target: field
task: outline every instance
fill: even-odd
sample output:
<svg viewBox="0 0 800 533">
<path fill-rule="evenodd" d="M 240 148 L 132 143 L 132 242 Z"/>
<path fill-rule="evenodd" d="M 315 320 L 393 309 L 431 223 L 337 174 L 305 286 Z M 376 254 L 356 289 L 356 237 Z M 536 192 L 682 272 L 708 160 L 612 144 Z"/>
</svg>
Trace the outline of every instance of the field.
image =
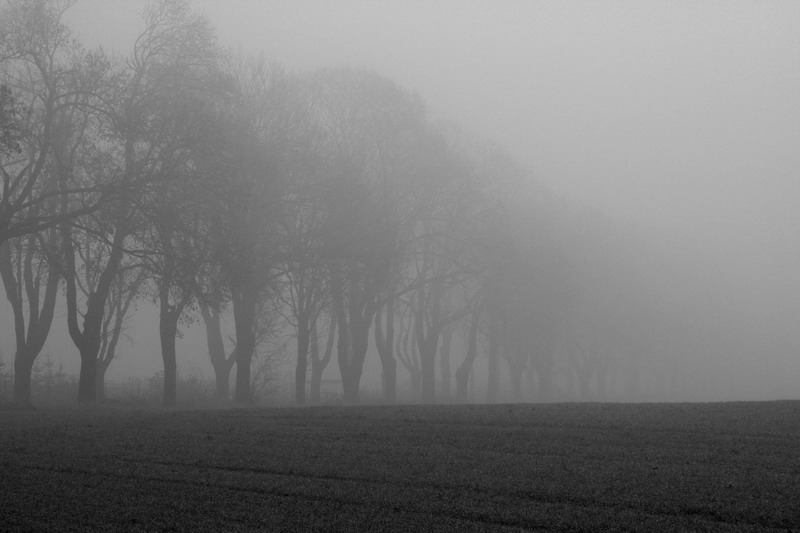
<svg viewBox="0 0 800 533">
<path fill-rule="evenodd" d="M 800 527 L 800 402 L 701 404 L 580 404 L 465 406 L 334 407 L 298 409 L 185 411 L 136 411 L 117 409 L 0 411 L 0 531 L 11 530 L 167 530 L 484 531 L 488 530 L 785 531 Z"/>
</svg>

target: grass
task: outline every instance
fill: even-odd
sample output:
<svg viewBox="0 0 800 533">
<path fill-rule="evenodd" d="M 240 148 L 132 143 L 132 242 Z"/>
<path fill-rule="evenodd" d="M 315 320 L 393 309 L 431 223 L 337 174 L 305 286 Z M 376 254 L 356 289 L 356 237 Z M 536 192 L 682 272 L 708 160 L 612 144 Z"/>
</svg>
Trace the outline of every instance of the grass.
<svg viewBox="0 0 800 533">
<path fill-rule="evenodd" d="M 253 410 L 182 411 L 136 411 L 112 409 L 62 411 L 0 412 L 0 530 L 244 531 L 249 530 L 484 531 L 488 530 L 635 531 L 785 531 L 800 527 L 800 403 L 794 402 L 706 404 L 599 404 L 359 407 Z"/>
</svg>

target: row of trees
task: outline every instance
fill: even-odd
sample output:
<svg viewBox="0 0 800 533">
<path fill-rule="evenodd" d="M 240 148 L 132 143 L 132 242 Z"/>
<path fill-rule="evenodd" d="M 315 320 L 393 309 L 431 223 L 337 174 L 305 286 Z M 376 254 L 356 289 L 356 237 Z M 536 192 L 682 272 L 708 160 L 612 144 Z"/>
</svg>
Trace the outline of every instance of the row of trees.
<svg viewBox="0 0 800 533">
<path fill-rule="evenodd" d="M 31 369 L 49 333 L 58 296 L 64 294 L 69 334 L 80 354 L 79 400 L 90 403 L 102 395 L 103 379 L 130 313 L 139 305 L 158 306 L 165 406 L 176 404 L 176 340 L 182 322 L 203 319 L 219 397 L 229 398 L 229 377 L 235 366 L 235 402 L 249 401 L 253 358 L 260 344 L 290 326 L 296 339 L 295 397 L 298 404 L 318 400 L 322 371 L 336 355 L 346 402 L 358 402 L 363 365 L 373 343 L 381 363 L 384 400 L 396 401 L 399 361 L 409 372 L 423 402 L 437 398 L 436 362 L 440 362 L 441 385 L 449 396 L 453 365 L 457 398 L 466 399 L 472 368 L 480 352 L 489 360 L 489 400 L 497 395 L 497 369 L 502 356 L 511 369 L 516 396 L 523 375 L 536 376 L 539 395 L 547 398 L 557 350 L 570 354 L 583 391 L 594 374 L 602 382 L 610 356 L 637 340 L 618 334 L 629 316 L 642 292 L 632 271 L 630 240 L 600 214 L 576 214 L 499 149 L 468 139 L 453 126 L 431 123 L 419 98 L 372 71 L 338 68 L 299 75 L 257 59 L 236 57 L 218 48 L 211 25 L 180 0 L 154 2 L 144 13 L 143 28 L 129 55 L 121 57 L 83 48 L 62 22 L 69 0 L 10 2 L 0 14 L 0 152 L 3 186 L 0 202 L 0 272 L 15 319 L 14 396 L 18 403 L 30 402 Z M 224 343 L 220 318 L 229 313 L 235 326 L 232 343 Z M 456 336 L 464 338 L 465 356 L 456 362 L 450 349 Z"/>
</svg>

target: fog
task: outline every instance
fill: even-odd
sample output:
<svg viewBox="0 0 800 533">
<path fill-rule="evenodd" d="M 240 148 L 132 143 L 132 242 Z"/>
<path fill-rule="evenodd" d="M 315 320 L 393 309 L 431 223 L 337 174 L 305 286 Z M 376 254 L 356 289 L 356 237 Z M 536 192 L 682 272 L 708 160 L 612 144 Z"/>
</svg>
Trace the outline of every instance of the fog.
<svg viewBox="0 0 800 533">
<path fill-rule="evenodd" d="M 666 344 L 637 346 L 645 378 L 636 394 L 626 396 L 622 373 L 610 400 L 744 400 L 800 397 L 800 3 L 786 1 L 561 2 L 557 1 L 322 2 L 193 0 L 191 6 L 210 20 L 222 44 L 247 54 L 261 54 L 302 73 L 329 66 L 358 66 L 375 70 L 420 96 L 433 120 L 457 123 L 469 134 L 502 146 L 575 213 L 588 209 L 600 211 L 642 243 L 643 278 L 658 296 L 666 322 L 682 324 L 665 330 Z M 65 17 L 81 40 L 124 55 L 140 30 L 139 15 L 145 3 L 126 0 L 78 0 Z M 113 364 L 107 378 L 148 377 L 161 368 L 157 316 L 142 305 Z M 179 372 L 212 376 L 201 322 L 186 327 L 178 346 Z M 45 348 L 71 372 L 78 370 L 79 358 L 65 331 L 62 309 Z M 367 355 L 362 387 L 379 395 L 382 364 L 375 353 Z M 7 362 L 14 349 L 10 314 L 3 308 L 2 349 Z M 509 399 L 506 364 L 501 362 L 502 399 Z M 485 380 L 486 362 L 478 357 L 474 380 Z M 338 367 L 330 364 L 324 378 L 338 380 Z M 467 347 L 458 340 L 453 356 L 459 361 Z M 566 390 L 573 377 L 558 377 L 555 384 Z M 293 376 L 291 353 L 281 372 Z M 578 399 L 566 392 L 551 399 Z M 400 388 L 408 377 L 399 367 Z"/>
</svg>

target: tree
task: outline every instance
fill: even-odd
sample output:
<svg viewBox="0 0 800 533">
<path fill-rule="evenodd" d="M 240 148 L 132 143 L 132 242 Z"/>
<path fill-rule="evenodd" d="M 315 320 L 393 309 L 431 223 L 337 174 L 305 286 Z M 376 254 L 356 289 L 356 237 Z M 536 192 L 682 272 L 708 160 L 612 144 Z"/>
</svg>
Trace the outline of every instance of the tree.
<svg viewBox="0 0 800 533">
<path fill-rule="evenodd" d="M 429 394 L 426 400 L 433 401 L 433 390 L 428 389 L 435 377 L 431 367 L 437 348 L 439 335 L 450 329 L 461 316 L 456 313 L 430 329 L 432 315 L 426 313 L 423 296 L 436 293 L 436 297 L 454 303 L 447 286 L 455 281 L 457 268 L 447 272 L 434 266 L 456 265 L 433 256 L 439 251 L 434 243 L 442 244 L 446 239 L 440 221 L 448 218 L 451 196 L 450 181 L 459 170 L 453 166 L 443 137 L 427 124 L 420 122 L 415 129 L 409 131 L 391 147 L 390 157 L 381 158 L 385 167 L 381 174 L 391 180 L 391 185 L 382 184 L 380 190 L 383 233 L 388 242 L 385 252 L 388 267 L 379 296 L 379 303 L 375 317 L 375 342 L 383 367 L 383 382 L 386 402 L 393 403 L 396 398 L 396 360 L 393 352 L 395 329 L 395 307 L 401 303 L 400 297 L 406 293 L 412 296 L 405 303 L 415 319 L 423 317 L 422 322 L 414 321 L 413 339 L 417 344 L 417 350 L 411 353 L 419 356 L 423 394 Z M 414 368 L 412 361 L 417 362 L 407 351 L 404 356 L 408 368 Z M 434 321 L 444 317 L 437 315 Z M 409 305 L 416 301 L 419 306 Z M 448 307 L 448 312 L 456 310 Z"/>
<path fill-rule="evenodd" d="M 319 350 L 311 344 L 316 342 L 316 326 L 321 312 L 327 300 L 327 292 L 325 272 L 321 269 L 318 263 L 304 264 L 298 261 L 290 261 L 294 264 L 288 265 L 284 283 L 286 296 L 283 300 L 290 310 L 285 319 L 295 328 L 296 334 L 297 358 L 295 377 L 295 402 L 299 405 L 304 405 L 306 401 L 306 380 L 309 354 L 311 350 Z M 291 242 L 298 242 L 297 237 L 291 238 Z M 317 357 L 316 364 L 323 363 Z"/>
<path fill-rule="evenodd" d="M 101 52 L 85 52 L 61 21 L 64 13 L 74 2 L 67 0 L 10 1 L 0 11 L 0 68 L 6 80 L 0 90 L 0 156 L 0 174 L 4 180 L 0 201 L 0 244 L 8 239 L 40 231 L 95 210 L 117 191 L 113 185 L 83 180 L 79 182 L 69 180 L 65 175 L 48 168 L 56 142 L 62 142 L 70 120 L 83 120 L 86 114 L 77 110 L 97 102 L 99 92 L 106 80 L 110 65 Z M 51 209 L 57 204 L 61 209 Z"/>
<path fill-rule="evenodd" d="M 177 228 L 169 213 L 162 212 L 154 224 L 155 235 L 153 241 L 157 243 L 158 251 L 155 255 L 156 261 L 149 261 L 150 269 L 155 278 L 159 308 L 159 335 L 164 366 L 164 388 L 163 405 L 170 408 L 176 404 L 177 378 L 176 339 L 178 335 L 178 325 L 187 307 L 196 294 L 196 279 L 198 271 L 203 268 L 209 254 L 209 248 L 204 242 L 205 238 L 197 233 L 192 234 Z"/>
<path fill-rule="evenodd" d="M 435 388 L 435 358 L 438 352 L 441 335 L 447 327 L 462 319 L 469 311 L 469 304 L 465 302 L 459 306 L 451 305 L 455 300 L 448 293 L 454 289 L 449 284 L 454 282 L 449 278 L 453 273 L 446 257 L 434 259 L 432 250 L 428 248 L 422 252 L 422 259 L 418 271 L 418 286 L 414 293 L 414 336 L 420 356 L 422 385 L 422 402 L 433 403 L 436 397 Z"/>
<path fill-rule="evenodd" d="M 76 225 L 61 223 L 65 252 L 64 259 L 69 332 L 81 355 L 79 400 L 91 402 L 96 398 L 97 355 L 102 339 L 101 330 L 108 297 L 126 252 L 134 245 L 136 229 L 143 223 L 142 205 L 147 199 L 147 192 L 173 177 L 174 165 L 185 148 L 183 144 L 186 124 L 180 120 L 185 109 L 176 104 L 175 95 L 194 81 L 196 72 L 214 59 L 206 55 L 213 40 L 205 21 L 189 15 L 187 2 L 176 0 L 167 0 L 151 5 L 144 15 L 145 26 L 124 66 L 117 69 L 106 98 L 93 110 L 103 123 L 101 149 L 84 164 L 84 176 L 100 177 L 101 182 L 118 184 L 122 192 L 107 204 L 103 212 L 89 218 L 90 226 L 85 238 L 95 238 L 106 247 L 96 284 L 85 300 L 82 326 L 78 323 L 77 272 L 75 260 Z"/>
<path fill-rule="evenodd" d="M 551 197 L 534 192 L 530 195 L 519 194 L 505 202 L 504 211 L 506 218 L 504 229 L 509 233 L 509 248 L 499 277 L 499 291 L 502 296 L 503 348 L 511 371 L 514 399 L 521 399 L 521 374 L 531 365 L 538 377 L 539 400 L 549 399 L 556 348 L 563 341 L 578 295 L 574 265 L 565 250 L 566 243 L 559 206 Z"/>
<path fill-rule="evenodd" d="M 270 66 L 255 60 L 238 66 L 233 73 L 240 94 L 229 111 L 233 117 L 223 151 L 206 162 L 211 172 L 217 175 L 221 184 L 216 219 L 213 230 L 223 277 L 230 297 L 236 335 L 236 387 L 234 398 L 235 403 L 251 402 L 251 365 L 256 345 L 257 315 L 262 301 L 275 294 L 276 282 L 283 272 L 281 266 L 285 263 L 287 240 L 280 230 L 281 221 L 286 220 L 288 183 L 296 169 L 295 165 L 305 151 L 302 89 L 297 78 L 276 65 Z"/>
<path fill-rule="evenodd" d="M 443 145 L 433 156 L 429 180 L 436 185 L 428 189 L 429 203 L 421 214 L 414 241 L 415 258 L 413 278 L 414 334 L 420 355 L 423 401 L 432 402 L 436 399 L 435 358 L 441 354 L 442 370 L 442 382 L 449 388 L 449 343 L 459 322 L 482 304 L 482 285 L 486 283 L 486 272 L 489 265 L 497 260 L 498 246 L 504 239 L 502 235 L 492 235 L 488 238 L 490 219 L 487 215 L 498 193 L 495 189 L 504 187 L 504 183 L 496 178 L 497 170 L 492 173 L 481 171 L 475 160 L 477 149 L 465 154 L 463 140 L 452 130 L 440 128 L 439 133 Z M 466 358 L 462 379 L 468 374 L 475 356 Z"/>
<path fill-rule="evenodd" d="M 313 324 L 311 332 L 309 356 L 311 364 L 311 380 L 309 392 L 310 399 L 312 403 L 317 404 L 321 403 L 321 382 L 323 373 L 332 357 L 334 343 L 336 332 L 336 328 L 335 315 L 330 313 L 327 328 L 327 338 L 323 354 L 320 356 L 319 343 L 319 319 Z"/>
<path fill-rule="evenodd" d="M 614 357 L 626 344 L 622 331 L 635 329 L 630 326 L 637 323 L 637 334 L 651 337 L 644 345 L 653 345 L 652 325 L 646 325 L 643 320 L 651 304 L 642 300 L 655 300 L 649 289 L 637 279 L 637 264 L 644 254 L 634 238 L 608 217 L 597 211 L 584 209 L 569 221 L 571 227 L 570 254 L 576 269 L 574 285 L 578 288 L 576 301 L 571 313 L 564 350 L 578 380 L 580 399 L 588 399 L 590 381 L 595 378 L 599 399 L 605 399 L 606 384 Z"/>
<path fill-rule="evenodd" d="M 98 376 L 97 371 L 98 356 L 103 337 L 103 322 L 108 298 L 122 263 L 129 214 L 124 211 L 107 217 L 92 217 L 92 227 L 101 235 L 109 235 L 110 239 L 97 239 L 91 247 L 98 251 L 93 258 L 96 277 L 93 276 L 93 283 L 84 287 L 85 299 L 79 301 L 80 271 L 76 258 L 82 245 L 79 238 L 83 237 L 83 245 L 94 238 L 89 234 L 77 236 L 71 224 L 62 224 L 61 233 L 63 243 L 63 265 L 62 270 L 66 286 L 67 322 L 69 333 L 79 351 L 81 359 L 81 367 L 79 377 L 79 402 L 94 402 L 96 398 Z M 83 326 L 79 325 L 78 318 L 80 313 L 83 317 Z M 85 305 L 85 312 L 81 313 L 79 307 Z"/>
<path fill-rule="evenodd" d="M 424 110 L 418 98 L 404 91 L 391 81 L 372 72 L 346 69 L 329 69 L 316 72 L 312 84 L 318 115 L 327 143 L 328 174 L 324 187 L 326 222 L 325 250 L 332 312 L 337 315 L 337 357 L 341 374 L 345 401 L 356 404 L 359 399 L 359 384 L 368 346 L 369 335 L 377 310 L 384 306 L 391 295 L 398 271 L 395 263 L 402 250 L 403 232 L 407 230 L 414 198 L 424 194 L 424 189 L 409 187 L 410 180 L 419 179 L 423 174 L 414 170 L 414 147 L 421 147 L 421 133 L 425 131 Z M 386 348 L 390 344 L 382 340 L 385 383 L 389 397 L 393 397 L 395 360 Z"/>
<path fill-rule="evenodd" d="M 396 303 L 390 287 L 384 304 L 378 306 L 374 316 L 374 341 L 383 366 L 382 383 L 384 394 L 384 400 L 388 403 L 395 403 L 397 398 L 396 383 L 397 378 L 396 373 L 397 362 L 394 355 L 395 331 L 395 311 Z"/>
<path fill-rule="evenodd" d="M 14 402 L 19 405 L 29 405 L 31 401 L 31 385 L 32 371 L 36 358 L 42 350 L 52 324 L 60 277 L 59 269 L 52 261 L 52 257 L 57 256 L 58 239 L 55 229 L 51 228 L 41 235 L 29 235 L 9 240 L 0 245 L 0 272 L 8 300 L 13 310 L 15 329 L 16 349 L 14 359 Z M 25 313 L 27 303 L 27 325 Z"/>
<path fill-rule="evenodd" d="M 180 117 L 185 123 L 175 134 L 183 137 L 177 141 L 186 147 L 178 154 L 171 154 L 172 160 L 166 168 L 165 178 L 158 181 L 152 189 L 152 193 L 143 203 L 142 208 L 146 221 L 138 235 L 143 247 L 142 258 L 155 284 L 155 298 L 159 306 L 159 332 L 164 370 L 164 406 L 174 406 L 176 402 L 177 370 L 175 346 L 179 323 L 193 300 L 201 295 L 200 280 L 205 277 L 203 271 L 210 269 L 215 251 L 211 236 L 209 211 L 213 208 L 206 196 L 209 180 L 194 170 L 196 157 L 204 151 L 213 149 L 204 137 L 191 132 L 200 132 L 209 127 L 201 112 L 195 117 Z"/>
<path fill-rule="evenodd" d="M 139 235 L 144 249 L 143 259 L 154 280 L 159 310 L 159 335 L 164 366 L 164 406 L 174 406 L 176 402 L 177 378 L 176 343 L 179 322 L 198 291 L 197 280 L 201 271 L 211 259 L 213 252 L 209 226 L 210 222 L 211 199 L 207 197 L 209 183 L 214 178 L 204 173 L 199 163 L 213 151 L 220 138 L 218 129 L 224 127 L 217 110 L 219 101 L 228 98 L 228 84 L 224 77 L 214 34 L 207 20 L 190 12 L 188 3 L 183 1 L 163 2 L 150 13 L 141 51 L 137 55 L 146 56 L 156 53 L 161 56 L 148 67 L 155 81 L 150 98 L 155 102 L 157 112 L 151 120 L 145 138 L 152 150 L 158 153 L 158 175 L 140 201 L 145 220 Z"/>
<path fill-rule="evenodd" d="M 413 394 L 415 398 L 421 398 L 421 369 L 418 346 L 415 337 L 414 321 L 409 317 L 413 316 L 412 307 L 410 301 L 403 299 L 398 323 L 399 327 L 399 333 L 395 340 L 394 353 L 409 374 Z"/>
<path fill-rule="evenodd" d="M 286 310 L 284 317 L 296 332 L 295 402 L 300 406 L 306 403 L 306 380 L 311 352 L 315 353 L 312 367 L 316 364 L 317 373 L 311 375 L 316 378 L 317 402 L 322 369 L 328 360 L 319 358 L 316 334 L 317 323 L 321 313 L 329 301 L 328 280 L 323 254 L 325 223 L 324 201 L 320 194 L 320 186 L 325 166 L 320 145 L 320 132 L 312 121 L 309 107 L 302 112 L 306 117 L 301 128 L 299 123 L 297 129 L 307 134 L 303 142 L 309 148 L 305 154 L 295 153 L 292 168 L 293 179 L 285 197 L 286 217 L 279 223 L 280 231 L 285 240 L 284 274 L 281 278 L 279 298 Z M 306 106 L 310 98 L 304 90 L 305 101 L 297 103 Z M 307 89 L 307 80 L 302 80 L 302 88 Z"/>
<path fill-rule="evenodd" d="M 205 326 L 208 352 L 215 374 L 215 392 L 218 400 L 226 401 L 230 399 L 229 385 L 230 373 L 236 361 L 236 351 L 235 346 L 230 352 L 226 353 L 221 324 L 222 314 L 218 305 L 211 305 L 202 297 L 197 300 Z"/>
<path fill-rule="evenodd" d="M 117 344 L 123 332 L 126 318 L 134 301 L 139 294 L 145 281 L 145 272 L 138 263 L 132 260 L 123 260 L 119 267 L 111 284 L 100 324 L 99 343 L 96 366 L 96 390 L 99 398 L 104 399 L 104 385 L 106 372 L 115 356 Z M 81 238 L 73 243 L 76 263 L 76 274 L 73 280 L 77 289 L 77 297 L 86 302 L 92 295 L 97 293 L 97 288 L 108 252 L 107 242 L 88 234 L 76 234 Z"/>
<path fill-rule="evenodd" d="M 468 399 L 468 384 L 470 376 L 472 372 L 473 365 L 478 353 L 478 335 L 480 324 L 482 305 L 474 305 L 470 315 L 467 342 L 467 352 L 462 363 L 455 372 L 456 384 L 456 399 L 460 402 L 465 403 Z"/>
<path fill-rule="evenodd" d="M 116 354 L 116 349 L 125 328 L 126 322 L 134 308 L 133 304 L 140 295 L 142 287 L 146 280 L 146 272 L 142 267 L 128 266 L 120 269 L 113 284 L 106 304 L 107 308 L 103 318 L 101 336 L 101 343 L 98 351 L 96 395 L 101 399 L 105 399 L 105 375 Z"/>
</svg>

